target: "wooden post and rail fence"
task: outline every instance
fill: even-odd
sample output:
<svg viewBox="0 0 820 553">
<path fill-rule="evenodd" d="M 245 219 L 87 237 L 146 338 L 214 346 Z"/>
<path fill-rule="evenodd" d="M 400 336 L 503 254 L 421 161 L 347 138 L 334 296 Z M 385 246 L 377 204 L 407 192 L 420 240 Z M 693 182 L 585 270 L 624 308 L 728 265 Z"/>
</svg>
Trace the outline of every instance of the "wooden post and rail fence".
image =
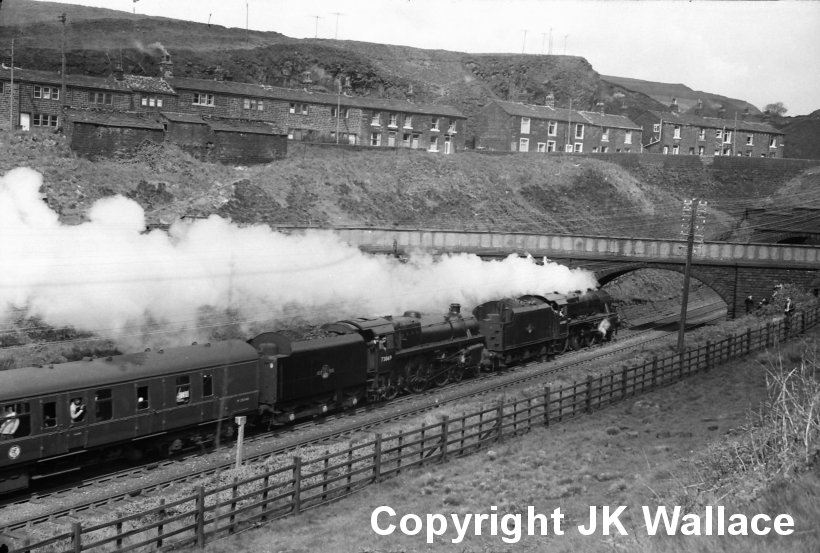
<svg viewBox="0 0 820 553">
<path fill-rule="evenodd" d="M 529 432 L 531 428 L 549 426 L 676 382 L 730 360 L 771 346 L 780 341 L 802 333 L 818 323 L 818 309 L 796 313 L 789 324 L 782 320 L 685 351 L 613 371 L 559 388 L 544 387 L 538 396 L 507 402 L 501 401 L 479 411 L 455 417 L 442 417 L 441 421 L 391 435 L 376 434 L 370 441 L 349 444 L 345 450 L 307 459 L 296 457 L 278 468 L 208 489 L 198 485 L 193 493 L 177 499 L 157 498 L 155 507 L 147 507 L 136 513 L 95 524 L 78 521 L 56 522 L 65 529 L 52 529 L 53 536 L 34 542 L 34 527 L 28 526 L 32 535 L 0 535 L 0 545 L 5 545 L 9 553 L 56 553 L 158 551 L 188 546 L 199 546 L 252 525 L 298 513 L 341 499 L 369 485 L 414 468 L 470 454 L 509 438 Z"/>
</svg>

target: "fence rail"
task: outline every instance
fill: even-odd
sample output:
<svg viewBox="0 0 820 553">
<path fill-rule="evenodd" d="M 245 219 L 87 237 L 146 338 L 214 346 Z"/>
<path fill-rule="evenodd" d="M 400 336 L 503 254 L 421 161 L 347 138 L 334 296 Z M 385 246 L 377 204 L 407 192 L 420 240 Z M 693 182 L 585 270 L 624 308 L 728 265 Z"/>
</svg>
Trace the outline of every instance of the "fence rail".
<svg viewBox="0 0 820 553">
<path fill-rule="evenodd" d="M 817 324 L 819 309 L 797 313 L 792 320 L 782 320 L 686 351 L 617 370 L 556 389 L 546 386 L 538 396 L 493 405 L 474 412 L 387 436 L 376 434 L 373 440 L 352 444 L 343 451 L 308 459 L 296 457 L 284 466 L 207 490 L 200 485 L 192 495 L 170 502 L 160 498 L 156 507 L 92 526 L 75 520 L 54 535 L 34 543 L 30 536 L 0 536 L 0 547 L 5 543 L 9 553 L 79 553 L 87 551 L 158 551 L 188 545 L 203 546 L 209 541 L 235 532 L 249 525 L 294 514 L 340 499 L 364 487 L 413 468 L 471 454 L 506 438 L 529 432 L 531 428 L 551 425 L 671 384 L 696 373 L 707 371 L 721 363 L 767 347 L 801 333 Z"/>
</svg>

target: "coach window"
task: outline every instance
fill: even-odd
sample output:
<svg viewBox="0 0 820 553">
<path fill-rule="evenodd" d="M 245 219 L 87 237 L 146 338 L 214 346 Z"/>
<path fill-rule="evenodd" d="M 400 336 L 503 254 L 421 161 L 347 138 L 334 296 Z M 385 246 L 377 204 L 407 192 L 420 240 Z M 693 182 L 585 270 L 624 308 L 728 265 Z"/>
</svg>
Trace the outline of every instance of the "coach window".
<svg viewBox="0 0 820 553">
<path fill-rule="evenodd" d="M 95 421 L 101 421 L 109 420 L 113 417 L 112 394 L 111 389 L 102 389 L 95 392 Z"/>
<path fill-rule="evenodd" d="M 42 426 L 44 429 L 51 428 L 56 426 L 56 418 L 57 414 L 56 407 L 56 402 L 46 402 L 42 404 Z"/>
<path fill-rule="evenodd" d="M 176 402 L 178 405 L 190 403 L 190 383 L 189 376 L 185 375 L 176 378 Z"/>
<path fill-rule="evenodd" d="M 83 398 L 79 396 L 70 399 L 69 406 L 70 421 L 72 424 L 81 422 L 85 420 L 86 408 Z"/>
<path fill-rule="evenodd" d="M 212 375 L 208 374 L 202 374 L 202 385 L 203 383 L 202 391 L 202 397 L 209 397 L 213 395 L 213 379 Z"/>
<path fill-rule="evenodd" d="M 2 418 L 0 418 L 0 440 L 22 437 L 30 435 L 30 422 L 29 403 L 6 404 L 3 407 Z"/>
<path fill-rule="evenodd" d="M 137 409 L 140 410 L 148 409 L 149 405 L 148 386 L 141 386 L 137 388 Z"/>
</svg>

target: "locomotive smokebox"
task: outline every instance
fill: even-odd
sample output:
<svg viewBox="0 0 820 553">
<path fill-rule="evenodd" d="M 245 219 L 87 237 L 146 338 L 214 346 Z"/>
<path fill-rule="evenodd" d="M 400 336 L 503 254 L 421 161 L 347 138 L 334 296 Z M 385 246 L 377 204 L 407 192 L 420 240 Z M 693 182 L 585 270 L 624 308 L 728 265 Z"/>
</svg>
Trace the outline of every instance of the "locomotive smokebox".
<svg viewBox="0 0 820 553">
<path fill-rule="evenodd" d="M 453 315 L 457 315 L 460 314 L 460 304 L 458 303 L 451 303 L 449 309 L 449 314 Z"/>
</svg>

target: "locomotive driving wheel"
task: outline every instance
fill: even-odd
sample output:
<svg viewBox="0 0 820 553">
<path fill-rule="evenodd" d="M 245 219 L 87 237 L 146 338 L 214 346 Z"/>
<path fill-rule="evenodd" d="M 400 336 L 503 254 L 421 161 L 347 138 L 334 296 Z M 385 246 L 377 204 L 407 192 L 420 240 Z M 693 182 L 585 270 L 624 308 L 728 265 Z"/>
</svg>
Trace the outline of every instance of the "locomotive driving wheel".
<svg viewBox="0 0 820 553">
<path fill-rule="evenodd" d="M 443 370 L 440 368 L 437 370 L 441 371 L 433 378 L 433 384 L 437 387 L 443 387 L 448 383 L 450 379 L 450 375 L 448 370 Z"/>
<path fill-rule="evenodd" d="M 464 376 L 465 370 L 463 365 L 457 365 L 451 368 L 449 376 L 451 381 L 455 383 L 461 382 Z"/>
<path fill-rule="evenodd" d="M 381 386 L 384 391 L 383 394 L 384 400 L 391 401 L 397 397 L 399 393 L 399 388 L 394 381 L 393 377 L 389 376 L 382 380 Z"/>
<path fill-rule="evenodd" d="M 420 393 L 426 390 L 428 386 L 429 367 L 424 359 L 418 358 L 407 363 L 406 370 L 406 375 L 405 388 L 411 393 Z"/>
<path fill-rule="evenodd" d="M 571 334 L 567 339 L 567 345 L 569 350 L 575 351 L 579 350 L 582 346 L 582 341 L 580 336 L 576 334 Z"/>
</svg>

